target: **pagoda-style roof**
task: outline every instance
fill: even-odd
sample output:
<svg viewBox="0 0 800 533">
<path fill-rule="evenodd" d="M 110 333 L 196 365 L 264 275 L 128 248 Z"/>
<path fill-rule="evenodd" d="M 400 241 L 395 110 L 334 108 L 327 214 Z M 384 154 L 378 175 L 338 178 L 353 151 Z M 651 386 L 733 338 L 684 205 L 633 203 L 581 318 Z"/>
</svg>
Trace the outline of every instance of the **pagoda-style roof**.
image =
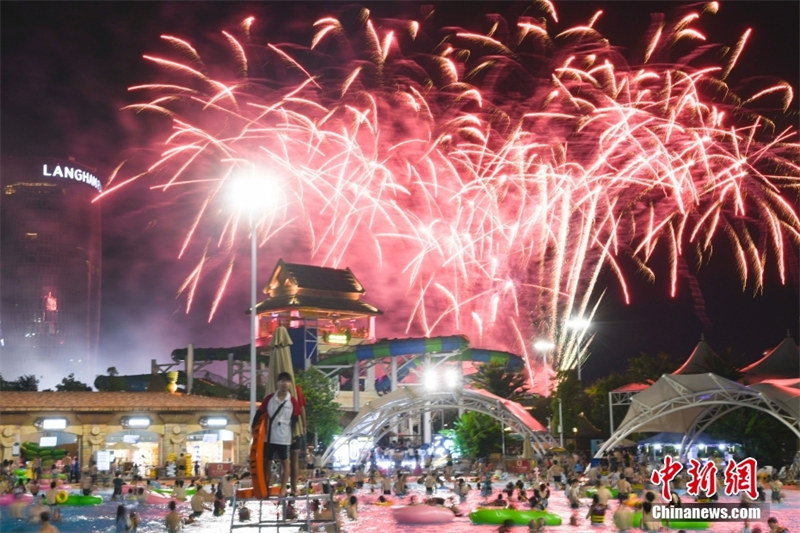
<svg viewBox="0 0 800 533">
<path fill-rule="evenodd" d="M 382 311 L 360 299 L 366 291 L 349 268 L 342 269 L 287 263 L 280 258 L 268 282 L 263 291 L 268 297 L 257 305 L 257 313 L 276 312 L 292 310 L 302 310 L 301 316 L 338 314 L 343 316 L 358 317 L 380 315 Z"/>
</svg>

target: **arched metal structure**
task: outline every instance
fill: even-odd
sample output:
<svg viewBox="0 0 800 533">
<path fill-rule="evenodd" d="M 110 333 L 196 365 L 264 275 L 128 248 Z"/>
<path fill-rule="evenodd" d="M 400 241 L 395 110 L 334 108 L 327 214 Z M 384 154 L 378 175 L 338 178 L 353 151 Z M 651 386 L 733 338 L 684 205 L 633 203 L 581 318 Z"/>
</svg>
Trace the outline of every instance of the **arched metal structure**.
<svg viewBox="0 0 800 533">
<path fill-rule="evenodd" d="M 800 379 L 768 380 L 749 386 L 734 382 L 712 373 L 684 375 L 664 375 L 649 388 L 633 396 L 627 415 L 615 433 L 598 450 L 594 457 L 601 457 L 616 446 L 631 433 L 653 431 L 677 431 L 685 434 L 681 444 L 681 457 L 691 447 L 698 435 L 725 414 L 740 408 L 750 408 L 769 414 L 782 422 L 800 438 Z"/>
<path fill-rule="evenodd" d="M 534 418 L 518 403 L 502 398 L 483 390 L 461 389 L 430 392 L 419 386 L 404 386 L 371 402 L 367 403 L 339 437 L 327 448 L 322 457 L 323 464 L 326 464 L 338 449 L 357 437 L 367 436 L 377 441 L 389 432 L 392 426 L 402 418 L 444 408 L 464 409 L 489 415 L 520 434 L 529 437 L 533 450 L 541 454 L 545 453 L 546 449 L 557 444 L 545 427 Z"/>
</svg>

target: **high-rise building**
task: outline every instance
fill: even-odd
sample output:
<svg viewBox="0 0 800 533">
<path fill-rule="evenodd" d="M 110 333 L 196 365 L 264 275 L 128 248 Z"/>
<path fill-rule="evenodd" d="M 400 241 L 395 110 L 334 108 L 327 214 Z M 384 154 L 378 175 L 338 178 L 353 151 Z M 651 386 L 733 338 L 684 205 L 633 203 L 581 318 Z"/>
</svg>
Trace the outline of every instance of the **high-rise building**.
<svg viewBox="0 0 800 533">
<path fill-rule="evenodd" d="M 103 187 L 95 171 L 70 159 L 3 157 L 0 169 L 0 308 L 0 371 L 6 381 L 30 374 L 59 382 L 60 378 L 74 372 L 76 378 L 89 384 L 93 383 L 98 346 L 101 293 L 101 220 L 99 203 L 92 203 Z"/>
</svg>

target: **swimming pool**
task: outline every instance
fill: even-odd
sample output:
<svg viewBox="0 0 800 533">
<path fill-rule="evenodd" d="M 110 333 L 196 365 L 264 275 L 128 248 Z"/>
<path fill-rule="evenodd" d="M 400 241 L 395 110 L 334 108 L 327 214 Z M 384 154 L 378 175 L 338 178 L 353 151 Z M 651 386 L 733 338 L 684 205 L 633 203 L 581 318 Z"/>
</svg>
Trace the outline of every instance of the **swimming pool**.
<svg viewBox="0 0 800 533">
<path fill-rule="evenodd" d="M 453 521 L 445 524 L 419 525 L 400 525 L 395 522 L 390 508 L 369 503 L 377 498 L 365 489 L 356 493 L 359 498 L 359 519 L 353 522 L 342 516 L 342 531 L 348 533 L 432 533 L 495 532 L 498 526 L 472 524 L 466 514 L 483 501 L 477 489 L 471 492 L 464 507 L 467 512 L 464 517 L 455 517 Z M 113 531 L 113 521 L 119 502 L 110 501 L 111 490 L 103 490 L 98 493 L 104 498 L 101 505 L 82 507 L 62 507 L 62 520 L 54 524 L 61 533 L 89 533 Z M 564 492 L 553 491 L 548 510 L 561 516 L 565 525 L 546 527 L 546 531 L 570 533 L 593 533 L 617 531 L 612 523 L 611 516 L 617 504 L 615 500 L 611 502 L 605 525 L 592 525 L 584 517 L 587 511 L 589 499 L 584 499 L 584 505 L 579 511 L 580 523 L 576 526 L 567 526 L 571 513 Z M 782 525 L 793 532 L 800 531 L 800 490 L 786 489 L 784 502 L 770 507 L 770 515 L 777 517 Z M 167 512 L 166 506 L 122 502 L 130 509 L 135 509 L 141 518 L 138 533 L 165 532 L 164 517 Z M 215 517 L 209 512 L 184 528 L 185 533 L 217 533 L 229 530 L 233 511 L 229 508 L 223 516 Z M 1 507 L 0 531 L 25 533 L 38 531 L 39 525 L 9 518 L 8 507 Z M 713 533 L 740 533 L 743 523 L 733 522 L 719 522 L 712 525 L 707 531 Z M 275 503 L 265 502 L 262 509 L 266 517 L 275 517 L 279 510 Z M 418 498 L 424 497 L 424 488 L 415 484 L 409 486 Z M 247 502 L 253 517 L 258 515 L 259 502 Z M 189 503 L 181 503 L 178 508 L 184 515 L 189 514 Z M 759 526 L 768 533 L 765 515 L 759 524 L 751 523 L 751 527 Z M 255 526 L 236 530 L 247 533 L 259 531 Z M 449 490 L 443 490 L 436 495 L 446 497 L 452 494 Z M 300 528 L 282 528 L 281 532 L 290 533 Z M 297 506 L 302 515 L 306 504 L 299 502 Z M 527 528 L 517 525 L 513 530 L 522 533 Z M 501 483 L 495 483 L 495 493 L 501 488 Z M 262 528 L 262 531 L 275 531 L 275 528 Z M 721 498 L 721 502 L 737 500 Z"/>
</svg>

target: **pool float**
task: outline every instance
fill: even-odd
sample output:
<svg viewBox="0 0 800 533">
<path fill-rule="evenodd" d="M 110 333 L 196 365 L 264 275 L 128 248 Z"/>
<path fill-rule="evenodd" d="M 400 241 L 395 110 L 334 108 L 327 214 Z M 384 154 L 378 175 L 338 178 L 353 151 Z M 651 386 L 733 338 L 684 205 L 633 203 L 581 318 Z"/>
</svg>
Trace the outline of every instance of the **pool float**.
<svg viewBox="0 0 800 533">
<path fill-rule="evenodd" d="M 144 494 L 145 494 L 145 503 L 149 504 L 164 505 L 168 504 L 168 502 L 172 500 L 171 495 L 163 494 L 154 491 L 146 490 Z"/>
<path fill-rule="evenodd" d="M 421 505 L 410 505 L 412 506 L 394 507 L 391 509 L 395 520 L 398 524 L 430 524 L 445 523 L 453 521 L 455 516 L 453 512 L 449 509 L 441 506 Z"/>
<path fill-rule="evenodd" d="M 537 520 L 543 518 L 546 526 L 558 526 L 562 524 L 561 517 L 555 514 L 544 511 L 530 509 L 524 510 L 497 508 L 482 508 L 478 507 L 469 514 L 470 520 L 476 524 L 503 524 L 507 520 L 511 520 L 516 525 L 526 525 L 532 520 Z"/>
<path fill-rule="evenodd" d="M 5 506 L 9 505 L 15 501 L 14 495 L 10 493 L 7 493 L 0 495 L 0 506 Z M 26 504 L 30 504 L 33 500 L 34 496 L 29 493 L 25 493 L 20 496 L 19 500 Z"/>
<path fill-rule="evenodd" d="M 695 530 L 708 529 L 710 526 L 710 522 L 706 521 L 680 520 L 662 520 L 661 522 L 663 526 L 672 529 Z M 642 511 L 638 511 L 634 513 L 633 520 L 633 526 L 639 529 L 642 519 Z"/>
<path fill-rule="evenodd" d="M 56 493 L 55 500 L 56 503 L 62 505 L 66 504 L 68 500 L 69 496 L 69 494 L 65 491 L 67 490 L 61 490 Z"/>
<path fill-rule="evenodd" d="M 270 493 L 265 473 L 264 453 L 263 452 L 267 429 L 268 416 L 265 412 L 260 418 L 257 424 L 252 427 L 252 436 L 250 452 L 250 471 L 253 489 L 253 496 L 258 499 L 265 499 Z"/>
<path fill-rule="evenodd" d="M 585 492 L 586 496 L 590 498 L 597 494 L 597 488 L 595 487 L 589 487 L 591 488 L 587 488 Z M 611 493 L 613 498 L 618 498 L 618 489 L 615 487 L 606 487 Z"/>
<path fill-rule="evenodd" d="M 102 497 L 94 495 L 89 495 L 77 494 L 73 493 L 68 495 L 66 502 L 62 505 L 73 506 L 82 506 L 97 505 L 102 503 L 103 501 Z"/>
<path fill-rule="evenodd" d="M 73 488 L 71 485 L 59 482 L 57 482 L 56 487 L 57 490 L 71 491 Z M 50 482 L 41 484 L 39 486 L 40 493 L 43 493 L 50 489 Z"/>
<path fill-rule="evenodd" d="M 167 495 L 171 496 L 173 492 L 174 488 L 172 487 L 165 487 L 167 488 L 161 487 L 163 488 L 154 488 L 149 490 L 163 495 Z M 185 488 L 185 492 L 188 497 L 195 494 L 197 490 L 197 486 L 190 486 Z M 128 491 L 124 487 L 128 487 L 124 484 L 123 489 L 123 493 L 126 493 Z"/>
</svg>

